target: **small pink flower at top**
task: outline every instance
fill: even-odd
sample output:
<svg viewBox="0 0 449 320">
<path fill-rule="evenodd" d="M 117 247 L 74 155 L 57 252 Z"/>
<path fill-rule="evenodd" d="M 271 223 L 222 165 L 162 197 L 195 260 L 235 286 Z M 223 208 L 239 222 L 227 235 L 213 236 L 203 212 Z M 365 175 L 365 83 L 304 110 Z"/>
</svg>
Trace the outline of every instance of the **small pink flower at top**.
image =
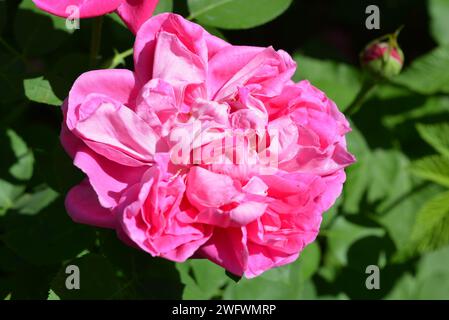
<svg viewBox="0 0 449 320">
<path fill-rule="evenodd" d="M 157 5 L 158 0 L 33 0 L 37 7 L 52 14 L 62 17 L 68 17 L 74 12 L 74 8 L 77 8 L 79 13 L 79 18 L 89 18 L 104 15 L 116 11 L 121 18 L 132 32 L 135 33 L 145 21 L 151 17 Z"/>
</svg>

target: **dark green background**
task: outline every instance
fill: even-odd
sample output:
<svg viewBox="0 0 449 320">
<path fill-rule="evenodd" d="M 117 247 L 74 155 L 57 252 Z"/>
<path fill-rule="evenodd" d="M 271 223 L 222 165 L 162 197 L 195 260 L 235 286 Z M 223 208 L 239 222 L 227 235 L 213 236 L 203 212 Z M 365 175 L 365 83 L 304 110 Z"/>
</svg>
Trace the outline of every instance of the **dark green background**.
<svg viewBox="0 0 449 320">
<path fill-rule="evenodd" d="M 416 218 L 425 203 L 448 188 L 413 175 L 413 160 L 437 153 L 418 133 L 416 124 L 448 123 L 449 119 L 449 23 L 449 4 L 445 10 L 435 7 L 446 1 L 392 0 L 377 1 L 319 0 L 297 0 L 279 17 L 258 27 L 241 30 L 226 30 L 206 26 L 210 30 L 234 44 L 270 46 L 288 51 L 299 62 L 295 80 L 307 78 L 334 99 L 342 111 L 348 106 L 360 88 L 362 74 L 358 66 L 358 54 L 368 41 L 404 25 L 399 41 L 405 53 L 407 70 L 402 76 L 378 87 L 352 121 L 354 131 L 348 136 L 348 147 L 360 161 L 348 170 L 348 179 L 343 196 L 325 217 L 318 240 L 306 249 L 299 260 L 290 265 L 272 270 L 255 279 L 234 281 L 220 268 L 207 261 L 195 260 L 180 264 L 153 258 L 121 243 L 112 231 L 74 224 L 66 214 L 63 203 L 65 192 L 83 178 L 62 149 L 58 139 L 61 117 L 58 101 L 64 99 L 77 76 L 89 69 L 89 54 L 92 19 L 81 20 L 81 29 L 71 33 L 64 29 L 64 21 L 50 16 L 12 0 L 0 2 L 0 299 L 151 299 L 174 298 L 203 299 L 445 299 L 449 299 L 449 248 L 444 241 L 435 247 L 414 250 L 413 230 L 420 227 Z M 104 19 L 99 67 L 106 67 L 117 52 L 123 52 L 133 45 L 133 35 L 111 14 Z M 81 290 L 65 290 L 65 266 L 69 264 L 79 265 L 81 272 Z M 381 270 L 381 290 L 366 290 L 365 267 L 378 264 Z M 365 9 L 368 4 L 378 4 L 381 14 L 381 30 L 367 30 Z M 183 0 L 174 0 L 174 11 L 188 17 L 190 9 Z M 124 67 L 132 69 L 132 59 L 128 57 Z M 442 238 L 449 233 L 448 227 L 439 231 Z M 40 77 L 46 80 L 26 81 Z M 259 10 L 255 4 L 252 14 Z"/>
</svg>

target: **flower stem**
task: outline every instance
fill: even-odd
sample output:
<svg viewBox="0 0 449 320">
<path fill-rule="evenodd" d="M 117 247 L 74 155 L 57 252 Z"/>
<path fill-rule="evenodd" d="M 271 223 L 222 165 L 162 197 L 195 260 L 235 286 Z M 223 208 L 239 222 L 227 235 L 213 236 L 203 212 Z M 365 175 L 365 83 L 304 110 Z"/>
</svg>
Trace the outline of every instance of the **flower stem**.
<svg viewBox="0 0 449 320">
<path fill-rule="evenodd" d="M 102 31 L 103 17 L 101 16 L 93 19 L 92 33 L 90 51 L 90 56 L 89 63 L 91 68 L 94 68 L 96 66 L 99 54 L 101 43 L 101 35 Z"/>
<path fill-rule="evenodd" d="M 368 76 L 366 76 L 363 81 L 362 85 L 357 95 L 353 101 L 349 106 L 344 112 L 345 115 L 350 116 L 351 116 L 358 112 L 368 96 L 371 94 L 376 87 L 378 83 L 377 81 Z"/>
<path fill-rule="evenodd" d="M 127 50 L 120 53 L 116 53 L 109 65 L 108 68 L 114 68 L 122 64 L 125 64 L 125 59 L 133 54 L 133 48 L 131 48 Z"/>
</svg>

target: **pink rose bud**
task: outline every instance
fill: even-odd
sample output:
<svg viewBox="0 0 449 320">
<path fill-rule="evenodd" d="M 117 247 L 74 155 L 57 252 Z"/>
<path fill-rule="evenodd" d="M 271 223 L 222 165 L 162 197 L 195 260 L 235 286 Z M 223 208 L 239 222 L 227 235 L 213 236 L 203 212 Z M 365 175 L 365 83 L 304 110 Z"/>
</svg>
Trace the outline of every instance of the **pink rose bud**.
<svg viewBox="0 0 449 320">
<path fill-rule="evenodd" d="M 399 74 L 403 66 L 404 60 L 404 55 L 396 40 L 397 33 L 388 36 L 386 41 L 378 41 L 371 43 L 365 48 L 361 54 L 361 61 L 362 67 L 369 71 L 371 73 L 382 78 L 390 78 Z"/>
</svg>

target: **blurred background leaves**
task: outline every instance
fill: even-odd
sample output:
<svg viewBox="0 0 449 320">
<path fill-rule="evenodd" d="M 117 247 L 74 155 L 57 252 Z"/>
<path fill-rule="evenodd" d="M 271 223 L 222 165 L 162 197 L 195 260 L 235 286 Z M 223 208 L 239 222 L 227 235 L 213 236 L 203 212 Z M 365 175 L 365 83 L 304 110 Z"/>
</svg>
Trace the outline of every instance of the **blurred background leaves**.
<svg viewBox="0 0 449 320">
<path fill-rule="evenodd" d="M 38 11 L 29 0 L 0 1 L 0 199 L 0 299 L 11 299 L 243 299 L 449 299 L 449 293 L 449 63 L 449 5 L 447 0 L 394 0 L 362 1 L 356 0 L 274 1 L 248 0 L 166 0 L 160 2 L 156 12 L 176 12 L 201 24 L 211 32 L 235 44 L 270 46 L 287 50 L 299 64 L 295 82 L 306 78 L 334 99 L 341 110 L 345 110 L 358 93 L 362 76 L 358 66 L 358 54 L 367 42 L 405 24 L 399 40 L 406 55 L 406 66 L 403 74 L 378 88 L 351 120 L 352 131 L 348 136 L 348 145 L 359 161 L 347 170 L 347 180 L 342 197 L 323 218 L 322 229 L 316 241 L 304 249 L 296 262 L 267 272 L 256 279 L 230 279 L 223 269 L 205 260 L 192 260 L 179 264 L 155 258 L 121 243 L 114 232 L 73 223 L 64 210 L 64 194 L 83 178 L 60 145 L 58 138 L 62 116 L 59 107 L 77 76 L 89 70 L 90 19 L 82 20 L 80 30 L 70 31 L 65 28 L 65 20 Z M 113 13 L 105 17 L 99 66 L 133 68 L 132 53 L 133 36 Z M 366 30 L 365 25 L 365 7 L 371 4 L 379 5 L 381 15 L 381 30 Z M 381 269 L 381 290 L 366 290 L 366 266 L 375 264 Z M 81 290 L 66 290 L 66 265 L 78 265 L 81 273 Z"/>
</svg>

